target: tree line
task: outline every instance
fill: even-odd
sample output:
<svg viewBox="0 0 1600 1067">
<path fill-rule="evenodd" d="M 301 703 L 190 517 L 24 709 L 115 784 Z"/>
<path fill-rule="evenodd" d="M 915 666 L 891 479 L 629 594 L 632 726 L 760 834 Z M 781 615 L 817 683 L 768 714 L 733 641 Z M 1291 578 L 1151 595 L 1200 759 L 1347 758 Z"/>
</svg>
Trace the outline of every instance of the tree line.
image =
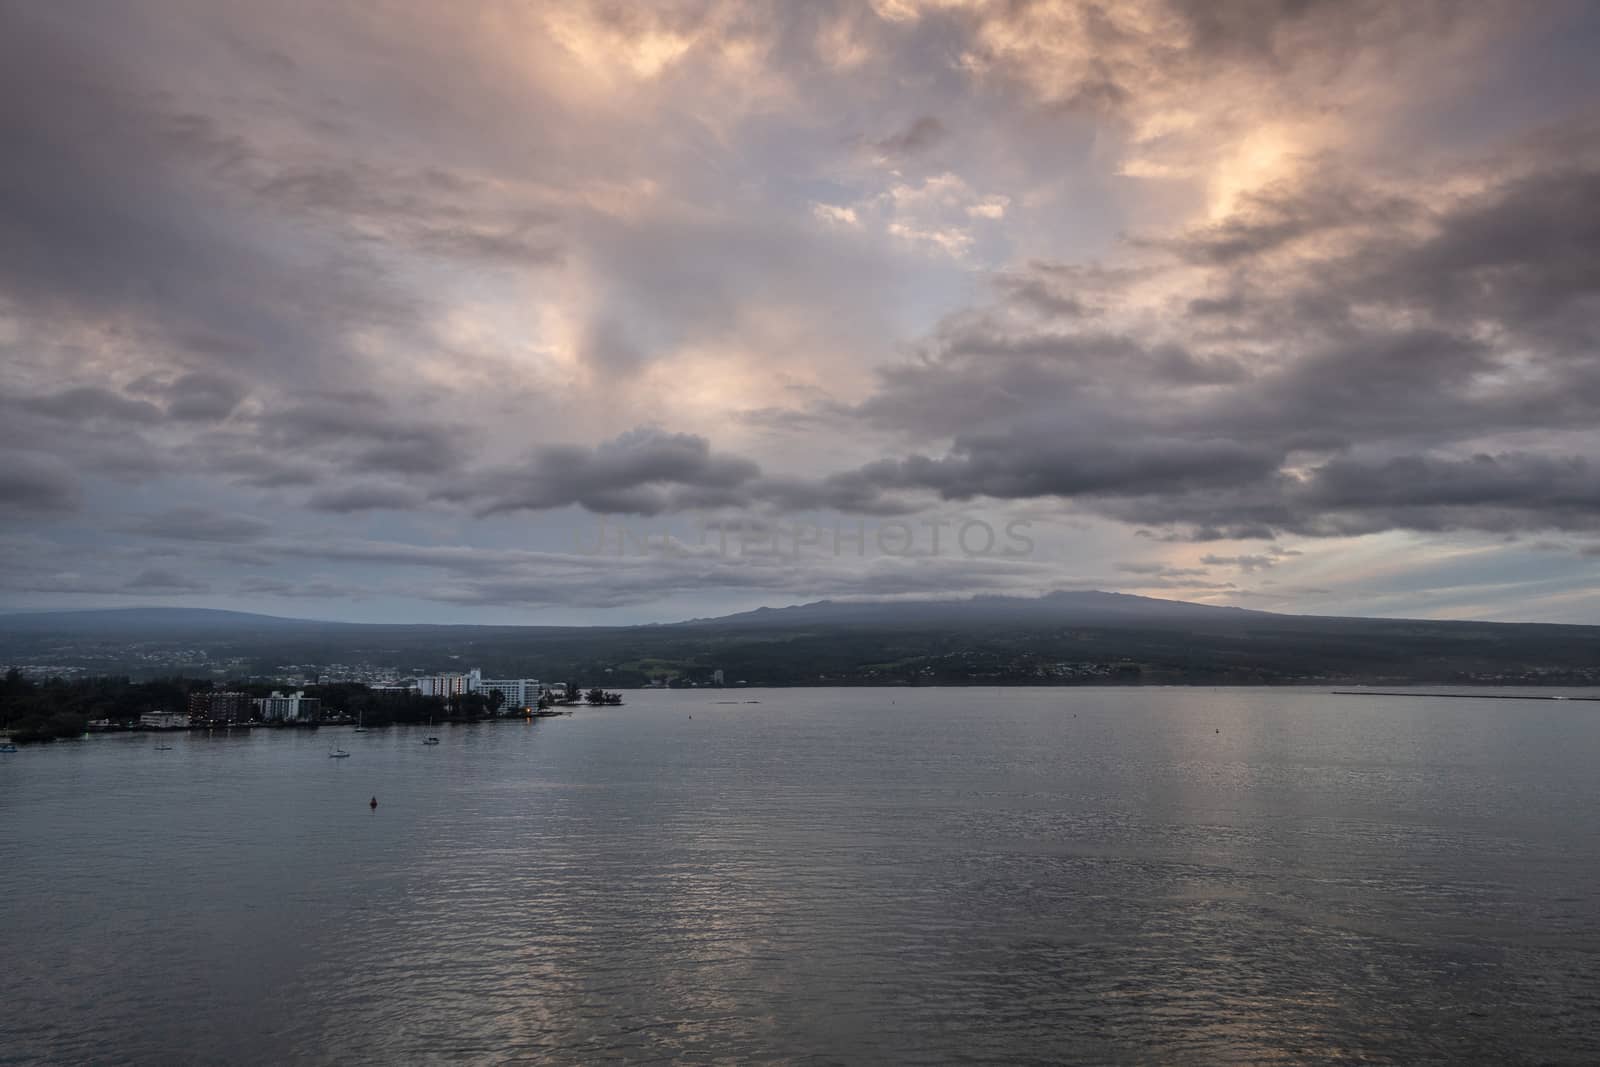
<svg viewBox="0 0 1600 1067">
<path fill-rule="evenodd" d="M 178 677 L 139 681 L 118 677 L 33 679 L 12 668 L 0 679 L 0 733 L 21 744 L 82 736 L 91 721 L 107 720 L 116 725 L 129 725 L 148 712 L 187 713 L 193 694 L 213 692 L 244 692 L 253 698 L 265 696 L 283 684 L 224 682 Z M 457 694 L 447 698 L 421 695 L 414 690 L 375 690 L 362 683 L 341 682 L 303 686 L 305 696 L 320 699 L 322 719 L 358 718 L 367 726 L 428 722 L 432 720 L 479 720 L 497 717 L 504 711 L 504 695 L 498 692 Z"/>
<path fill-rule="evenodd" d="M 135 683 L 124 677 L 111 677 L 67 680 L 56 677 L 43 680 L 28 678 L 13 667 L 0 681 L 0 730 L 18 742 L 46 741 L 83 735 L 89 720 L 104 719 L 121 722 L 136 720 L 145 712 L 169 710 L 186 712 L 189 694 L 197 689 L 211 689 L 210 683 L 181 678 L 165 678 Z"/>
</svg>

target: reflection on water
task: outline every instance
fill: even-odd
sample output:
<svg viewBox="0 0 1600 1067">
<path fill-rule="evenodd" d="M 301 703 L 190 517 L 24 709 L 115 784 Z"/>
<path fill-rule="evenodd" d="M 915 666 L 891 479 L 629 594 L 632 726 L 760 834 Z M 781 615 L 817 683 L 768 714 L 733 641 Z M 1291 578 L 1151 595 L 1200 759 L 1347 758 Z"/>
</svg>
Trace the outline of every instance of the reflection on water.
<svg viewBox="0 0 1600 1067">
<path fill-rule="evenodd" d="M 1584 1063 L 1600 1060 L 1600 834 L 1595 825 L 1600 704 L 1345 698 L 1296 690 L 956 690 L 790 690 L 745 694 L 761 704 L 718 705 L 712 692 L 638 693 L 627 706 L 537 722 L 448 728 L 433 748 L 415 730 L 179 736 L 166 753 L 147 735 L 26 749 L 0 763 L 0 890 L 4 913 L 0 1061 L 380 1063 L 714 1059 L 730 1062 L 1170 1060 L 1252 1062 L 1334 1059 Z M 328 760 L 330 736 L 354 756 Z"/>
</svg>

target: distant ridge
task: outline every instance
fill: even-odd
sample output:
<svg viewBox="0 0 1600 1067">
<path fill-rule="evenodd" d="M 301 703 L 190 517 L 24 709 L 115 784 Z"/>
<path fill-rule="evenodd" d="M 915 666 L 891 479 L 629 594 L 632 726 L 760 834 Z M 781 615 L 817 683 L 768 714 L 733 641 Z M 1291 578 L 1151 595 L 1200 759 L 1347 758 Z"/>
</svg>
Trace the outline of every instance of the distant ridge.
<svg viewBox="0 0 1600 1067">
<path fill-rule="evenodd" d="M 0 663 L 75 672 L 298 678 L 319 673 L 318 668 L 382 679 L 477 666 L 491 677 L 538 677 L 633 687 L 664 679 L 710 686 L 718 675 L 748 685 L 1002 684 L 1399 684 L 1600 685 L 1600 627 L 1556 624 L 1345 618 L 1294 615 L 1088 590 L 920 601 L 822 601 L 669 624 L 625 626 L 556 626 L 329 622 L 202 608 L 143 607 L 0 615 Z"/>
<path fill-rule="evenodd" d="M 920 629 L 1002 625 L 1031 626 L 1260 625 L 1301 629 L 1336 624 L 1412 625 L 1425 628 L 1488 627 L 1554 631 L 1597 630 L 1581 624 L 1496 622 L 1487 620 L 1447 620 L 1289 614 L 1095 590 L 1056 590 L 1036 596 L 985 595 L 917 600 L 825 600 L 666 623 L 571 625 L 551 624 L 392 622 L 351 622 L 287 617 L 222 609 L 152 606 L 0 613 L 0 633 L 84 635 L 144 633 L 166 635 L 195 632 L 236 635 L 255 632 L 462 631 L 552 633 L 675 631 L 724 627 L 770 629 L 828 626 Z"/>
<path fill-rule="evenodd" d="M 715 626 L 741 624 L 761 626 L 820 625 L 861 625 L 918 628 L 956 625 L 1041 624 L 1121 624 L 1145 622 L 1236 621 L 1273 618 L 1273 613 L 1235 607 L 1224 607 L 1095 590 L 1073 591 L 1063 590 L 1032 597 L 985 595 L 956 599 L 873 601 L 844 601 L 824 600 L 783 608 L 763 608 L 721 617 L 691 620 L 682 626 Z"/>
<path fill-rule="evenodd" d="M 920 627 L 971 624 L 1103 624 L 1169 621 L 1218 621 L 1278 617 L 1268 612 L 1108 592 L 1087 590 L 1050 592 L 1039 596 L 980 595 L 966 598 L 914 600 L 819 601 L 777 608 L 763 607 L 749 611 L 664 624 L 647 624 L 654 628 L 722 626 L 780 626 L 851 625 Z M 0 614 L 0 632 L 116 633 L 141 630 L 162 634 L 195 631 L 235 633 L 247 631 L 342 628 L 426 627 L 449 630 L 487 626 L 493 629 L 551 629 L 550 624 L 396 623 L 343 622 L 279 616 L 222 609 L 148 606 Z M 614 629 L 618 626 L 557 627 L 561 629 Z"/>
</svg>

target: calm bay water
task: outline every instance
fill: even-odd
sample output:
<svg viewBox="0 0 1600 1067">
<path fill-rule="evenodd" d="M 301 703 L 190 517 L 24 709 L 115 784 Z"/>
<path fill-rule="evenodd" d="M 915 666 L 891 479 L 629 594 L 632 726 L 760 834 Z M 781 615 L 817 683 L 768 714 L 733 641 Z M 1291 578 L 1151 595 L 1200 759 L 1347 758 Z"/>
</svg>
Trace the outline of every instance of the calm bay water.
<svg viewBox="0 0 1600 1067">
<path fill-rule="evenodd" d="M 629 694 L 629 704 L 547 721 L 435 728 L 443 744 L 422 746 L 423 729 L 191 735 L 105 737 L 0 756 L 0 1061 L 130 1063 L 594 1062 L 601 1059 L 819 1062 L 1297 1061 L 1600 1062 L 1600 703 L 1337 697 L 1313 691 L 1152 689 L 664 691 Z"/>
</svg>

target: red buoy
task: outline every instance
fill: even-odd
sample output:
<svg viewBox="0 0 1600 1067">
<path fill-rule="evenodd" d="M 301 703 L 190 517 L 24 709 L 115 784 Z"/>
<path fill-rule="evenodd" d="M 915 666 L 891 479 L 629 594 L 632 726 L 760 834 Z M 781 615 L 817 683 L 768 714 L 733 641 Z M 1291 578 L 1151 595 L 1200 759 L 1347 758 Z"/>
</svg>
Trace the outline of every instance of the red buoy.
<svg viewBox="0 0 1600 1067">
<path fill-rule="evenodd" d="M 373 796 L 370 802 L 370 808 L 375 810 L 378 805 L 378 803 L 375 796 Z"/>
</svg>

